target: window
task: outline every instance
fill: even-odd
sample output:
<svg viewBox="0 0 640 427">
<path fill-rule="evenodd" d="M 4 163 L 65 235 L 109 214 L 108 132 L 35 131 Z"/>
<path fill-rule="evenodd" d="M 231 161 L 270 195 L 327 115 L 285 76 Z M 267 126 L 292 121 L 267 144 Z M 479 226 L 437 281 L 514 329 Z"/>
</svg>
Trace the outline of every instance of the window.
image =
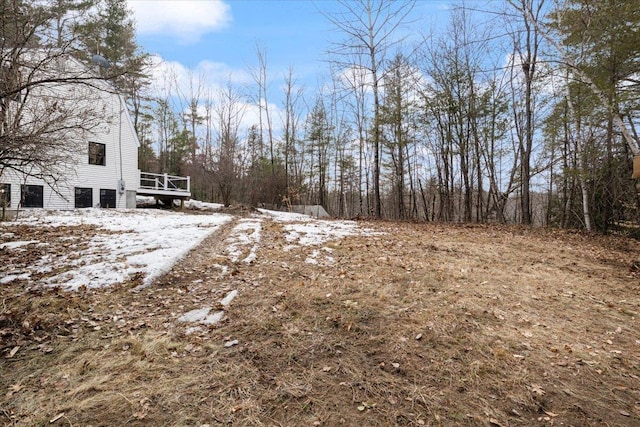
<svg viewBox="0 0 640 427">
<path fill-rule="evenodd" d="M 100 189 L 100 206 L 103 208 L 116 208 L 116 190 L 106 189 Z"/>
<path fill-rule="evenodd" d="M 14 67 L 2 66 L 0 68 L 0 93 L 11 93 L 8 97 L 8 99 L 13 101 L 20 102 L 21 100 L 21 95 L 19 90 L 21 87 L 21 79 L 20 72 Z"/>
<path fill-rule="evenodd" d="M 89 164 L 95 165 L 99 165 L 106 166 L 105 155 L 105 144 L 97 143 L 93 142 L 89 142 Z"/>
<path fill-rule="evenodd" d="M 6 207 L 10 207 L 11 205 L 11 184 L 4 184 L 0 183 L 0 208 Z"/>
<path fill-rule="evenodd" d="M 22 206 L 26 208 L 43 208 L 43 185 L 21 185 L 22 202 Z"/>
<path fill-rule="evenodd" d="M 93 206 L 93 197 L 92 188 L 85 188 L 75 187 L 75 208 L 89 208 Z"/>
</svg>

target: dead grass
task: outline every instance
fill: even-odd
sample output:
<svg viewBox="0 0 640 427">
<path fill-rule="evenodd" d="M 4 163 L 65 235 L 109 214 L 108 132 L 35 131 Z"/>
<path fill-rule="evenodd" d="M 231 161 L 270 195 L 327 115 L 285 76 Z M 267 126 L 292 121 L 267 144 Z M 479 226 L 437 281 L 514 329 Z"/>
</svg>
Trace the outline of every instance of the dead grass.
<svg viewBox="0 0 640 427">
<path fill-rule="evenodd" d="M 522 426 L 542 425 L 605 426 L 634 426 L 640 424 L 640 342 L 638 319 L 640 304 L 637 264 L 640 246 L 636 241 L 546 230 L 505 227 L 375 223 L 363 225 L 387 234 L 349 238 L 324 245 L 332 250 L 333 265 L 314 265 L 304 262 L 311 248 L 299 248 L 286 252 L 283 231 L 278 223 L 264 222 L 257 262 L 250 265 L 237 263 L 225 274 L 212 266 L 223 262 L 224 237 L 231 225 L 207 241 L 169 274 L 149 288 L 134 292 L 136 281 L 106 289 L 67 293 L 54 290 L 24 290 L 24 283 L 5 285 L 0 291 L 0 351 L 0 419 L 7 425 L 94 425 L 249 425 L 256 426 L 417 425 Z M 192 309 L 214 304 L 231 289 L 240 290 L 221 325 L 188 335 L 177 317 Z M 236 338 L 240 344 L 227 348 L 222 344 Z"/>
</svg>

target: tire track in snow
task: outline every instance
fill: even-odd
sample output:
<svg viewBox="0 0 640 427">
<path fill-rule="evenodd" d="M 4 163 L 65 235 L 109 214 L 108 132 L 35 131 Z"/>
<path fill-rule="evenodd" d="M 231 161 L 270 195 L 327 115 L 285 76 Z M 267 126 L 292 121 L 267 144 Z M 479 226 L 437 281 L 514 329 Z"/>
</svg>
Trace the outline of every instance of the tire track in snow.
<svg viewBox="0 0 640 427">
<path fill-rule="evenodd" d="M 227 318 L 226 311 L 231 303 L 238 294 L 237 284 L 232 278 L 241 265 L 251 265 L 257 258 L 257 254 L 262 233 L 262 218 L 242 218 L 226 224 L 212 236 L 203 242 L 183 264 L 175 267 L 171 275 L 180 279 L 193 307 L 193 302 L 197 304 L 195 308 L 176 316 L 176 324 L 184 327 L 185 334 L 195 334 L 205 332 L 208 328 L 215 327 Z M 220 299 L 221 291 L 225 293 L 224 298 Z M 177 285 L 172 280 L 172 286 Z"/>
<path fill-rule="evenodd" d="M 230 235 L 224 240 L 228 245 L 225 251 L 228 255 L 229 259 L 234 263 L 241 262 L 247 264 L 253 263 L 257 257 L 257 252 L 261 236 L 263 219 L 257 218 L 247 218 L 239 221 L 231 231 Z"/>
</svg>

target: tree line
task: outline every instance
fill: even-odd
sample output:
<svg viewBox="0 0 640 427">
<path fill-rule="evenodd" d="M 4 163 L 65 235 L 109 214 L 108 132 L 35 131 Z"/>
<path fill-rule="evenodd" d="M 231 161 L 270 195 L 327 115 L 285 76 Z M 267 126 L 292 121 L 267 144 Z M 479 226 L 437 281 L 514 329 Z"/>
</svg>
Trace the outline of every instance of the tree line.
<svg viewBox="0 0 640 427">
<path fill-rule="evenodd" d="M 160 93 L 152 91 L 151 60 L 135 42 L 135 26 L 124 0 L 46 1 L 31 7 L 17 0 L 4 0 L 3 16 L 11 12 L 9 5 L 49 9 L 48 35 L 56 33 L 61 43 L 87 62 L 97 52 L 116 65 L 105 72 L 126 95 L 140 143 L 140 170 L 191 176 L 193 198 L 205 201 L 275 206 L 321 204 L 334 216 L 430 221 L 515 223 L 577 228 L 607 232 L 620 225 L 638 220 L 640 201 L 631 177 L 633 158 L 639 153 L 637 136 L 640 35 L 640 13 L 631 2 L 620 0 L 515 0 L 488 2 L 485 10 L 452 4 L 446 29 L 434 34 L 415 30 L 425 24 L 415 19 L 415 1 L 361 0 L 338 1 L 340 8 L 324 16 L 340 37 L 327 48 L 327 77 L 321 88 L 307 89 L 297 81 L 294 66 L 276 77 L 269 68 L 267 47 L 255 47 L 255 65 L 248 70 L 252 84 L 239 85 L 231 79 L 210 86 L 206 77 L 192 72 L 186 80 L 168 75 Z M 274 90 L 274 80 L 285 82 Z M 44 43 L 42 36 L 32 43 Z"/>
</svg>

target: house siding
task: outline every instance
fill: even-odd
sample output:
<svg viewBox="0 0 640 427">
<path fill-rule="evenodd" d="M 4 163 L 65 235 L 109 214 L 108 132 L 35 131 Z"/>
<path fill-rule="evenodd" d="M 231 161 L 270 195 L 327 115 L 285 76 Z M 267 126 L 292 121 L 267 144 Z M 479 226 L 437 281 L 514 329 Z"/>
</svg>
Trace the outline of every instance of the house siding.
<svg viewBox="0 0 640 427">
<path fill-rule="evenodd" d="M 86 136 L 86 140 L 78 142 L 78 152 L 74 159 L 69 159 L 72 167 L 63 182 L 58 183 L 55 191 L 42 180 L 30 178 L 25 179 L 12 171 L 5 171 L 0 178 L 0 183 L 11 184 L 11 202 L 10 209 L 18 209 L 21 198 L 21 184 L 44 185 L 43 207 L 51 209 L 73 209 L 75 205 L 75 187 L 92 188 L 93 206 L 98 206 L 100 202 L 100 189 L 116 190 L 116 208 L 135 208 L 135 198 L 132 204 L 131 192 L 137 191 L 140 180 L 140 172 L 138 168 L 138 141 L 124 101 L 119 95 L 95 89 L 95 102 L 106 102 L 107 117 L 105 117 L 105 124 L 91 134 Z M 105 144 L 105 165 L 89 165 L 88 146 L 90 141 Z M 121 179 L 125 182 L 124 191 L 120 192 L 118 186 Z"/>
<path fill-rule="evenodd" d="M 138 188 L 140 174 L 138 168 L 138 142 L 123 99 L 116 95 L 109 94 L 109 109 L 112 113 L 114 119 L 105 125 L 104 132 L 90 136 L 86 142 L 85 150 L 77 166 L 77 176 L 74 182 L 74 186 L 93 188 L 94 207 L 100 203 L 100 189 L 116 190 L 117 208 L 127 208 L 127 202 L 126 191 L 134 191 Z M 89 165 L 87 149 L 89 141 L 105 144 L 105 165 Z M 124 192 L 120 192 L 118 186 L 121 179 L 125 182 Z M 121 105 L 125 110 L 120 115 Z"/>
</svg>

